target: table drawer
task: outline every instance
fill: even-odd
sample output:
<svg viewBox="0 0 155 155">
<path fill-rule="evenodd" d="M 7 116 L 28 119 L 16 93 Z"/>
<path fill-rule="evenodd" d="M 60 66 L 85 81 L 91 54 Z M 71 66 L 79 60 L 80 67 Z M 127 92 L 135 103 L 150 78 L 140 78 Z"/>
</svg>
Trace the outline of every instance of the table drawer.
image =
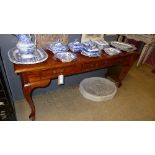
<svg viewBox="0 0 155 155">
<path fill-rule="evenodd" d="M 105 62 L 92 62 L 90 63 L 86 63 L 82 65 L 82 69 L 83 71 L 87 71 L 97 69 L 104 67 Z"/>
<path fill-rule="evenodd" d="M 53 69 L 43 70 L 41 74 L 41 79 L 46 79 L 55 78 L 59 75 L 64 73 L 64 68 L 56 68 L 58 69 Z"/>
<path fill-rule="evenodd" d="M 62 74 L 65 75 L 71 75 L 77 72 L 78 72 L 78 68 L 75 66 L 66 66 L 68 67 L 58 68 L 53 69 L 43 70 L 41 73 L 41 79 L 58 78 L 57 77 Z"/>
</svg>

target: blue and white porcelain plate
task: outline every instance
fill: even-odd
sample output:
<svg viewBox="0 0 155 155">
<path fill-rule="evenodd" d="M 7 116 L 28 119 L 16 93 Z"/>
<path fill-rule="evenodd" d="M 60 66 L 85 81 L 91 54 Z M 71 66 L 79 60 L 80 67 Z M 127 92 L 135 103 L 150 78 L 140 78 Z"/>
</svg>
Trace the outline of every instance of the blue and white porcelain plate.
<svg viewBox="0 0 155 155">
<path fill-rule="evenodd" d="M 111 48 L 106 48 L 104 49 L 105 53 L 106 53 L 111 56 L 114 55 L 120 54 L 122 52 L 120 50 L 113 48 L 109 47 Z"/>
<path fill-rule="evenodd" d="M 68 52 L 58 52 L 53 56 L 63 62 L 70 62 L 76 59 L 77 57 L 74 53 Z"/>
<path fill-rule="evenodd" d="M 46 60 L 48 57 L 47 53 L 42 49 L 40 48 L 36 48 L 38 49 L 33 52 L 28 54 L 25 53 L 25 54 L 21 52 L 18 48 L 15 47 L 15 48 L 10 49 L 8 52 L 8 56 L 10 61 L 16 64 L 35 64 L 40 63 Z"/>
</svg>

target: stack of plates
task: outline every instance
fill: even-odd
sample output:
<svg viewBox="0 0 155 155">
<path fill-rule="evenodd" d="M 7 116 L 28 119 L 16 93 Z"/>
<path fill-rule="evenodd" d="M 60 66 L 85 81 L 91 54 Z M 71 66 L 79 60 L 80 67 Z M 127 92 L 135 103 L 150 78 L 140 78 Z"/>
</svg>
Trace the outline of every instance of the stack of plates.
<svg viewBox="0 0 155 155">
<path fill-rule="evenodd" d="M 81 54 L 89 57 L 96 57 L 100 56 L 100 52 L 99 48 L 95 45 L 97 44 L 91 41 L 89 41 L 82 44 L 85 46 L 83 46 Z"/>
</svg>

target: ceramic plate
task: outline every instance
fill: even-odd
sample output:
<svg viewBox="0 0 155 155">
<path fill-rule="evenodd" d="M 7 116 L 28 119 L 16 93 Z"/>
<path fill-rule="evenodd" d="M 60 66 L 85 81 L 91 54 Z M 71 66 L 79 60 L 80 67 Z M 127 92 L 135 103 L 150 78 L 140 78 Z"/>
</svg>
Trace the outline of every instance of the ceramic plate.
<svg viewBox="0 0 155 155">
<path fill-rule="evenodd" d="M 43 50 L 44 49 L 39 48 L 32 53 L 30 54 L 21 54 L 20 50 L 19 49 L 15 47 L 15 48 L 10 49 L 8 52 L 8 56 L 10 61 L 16 64 L 35 64 L 40 63 L 46 60 L 48 57 L 47 53 Z"/>
<path fill-rule="evenodd" d="M 130 44 L 121 42 L 113 41 L 111 43 L 112 46 L 118 49 L 126 51 L 133 51 L 137 48 L 135 46 Z"/>
<path fill-rule="evenodd" d="M 70 62 L 77 58 L 75 54 L 70 52 L 59 52 L 57 53 L 56 53 L 54 57 L 62 61 L 63 62 Z"/>
<path fill-rule="evenodd" d="M 113 56 L 111 55 L 116 55 L 120 53 L 121 53 L 121 51 L 117 49 L 113 48 L 105 48 L 104 50 L 107 54 Z"/>
</svg>

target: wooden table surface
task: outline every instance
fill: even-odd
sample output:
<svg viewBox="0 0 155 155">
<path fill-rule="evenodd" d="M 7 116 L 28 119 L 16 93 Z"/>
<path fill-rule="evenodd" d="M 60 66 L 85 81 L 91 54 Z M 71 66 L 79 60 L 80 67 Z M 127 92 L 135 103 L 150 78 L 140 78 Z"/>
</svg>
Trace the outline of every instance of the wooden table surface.
<svg viewBox="0 0 155 155">
<path fill-rule="evenodd" d="M 14 64 L 14 67 L 15 73 L 19 74 L 17 73 L 19 73 L 31 71 L 42 70 L 47 69 L 51 68 L 50 69 L 58 67 L 67 66 L 74 64 L 80 64 L 78 63 L 83 64 L 85 62 L 102 61 L 104 61 L 102 62 L 109 60 L 107 59 L 111 60 L 114 60 L 119 58 L 123 59 L 122 58 L 127 56 L 128 55 L 134 54 L 132 53 L 122 52 L 121 54 L 113 56 L 110 56 L 103 52 L 103 54 L 99 57 L 87 57 L 83 55 L 82 56 L 79 52 L 77 55 L 77 59 L 74 61 L 66 63 L 62 63 L 61 61 L 57 60 L 55 60 L 54 56 L 51 51 L 46 50 L 46 51 L 48 55 L 48 59 L 45 61 L 41 63 L 35 64 L 26 65 L 24 64 Z"/>
</svg>

